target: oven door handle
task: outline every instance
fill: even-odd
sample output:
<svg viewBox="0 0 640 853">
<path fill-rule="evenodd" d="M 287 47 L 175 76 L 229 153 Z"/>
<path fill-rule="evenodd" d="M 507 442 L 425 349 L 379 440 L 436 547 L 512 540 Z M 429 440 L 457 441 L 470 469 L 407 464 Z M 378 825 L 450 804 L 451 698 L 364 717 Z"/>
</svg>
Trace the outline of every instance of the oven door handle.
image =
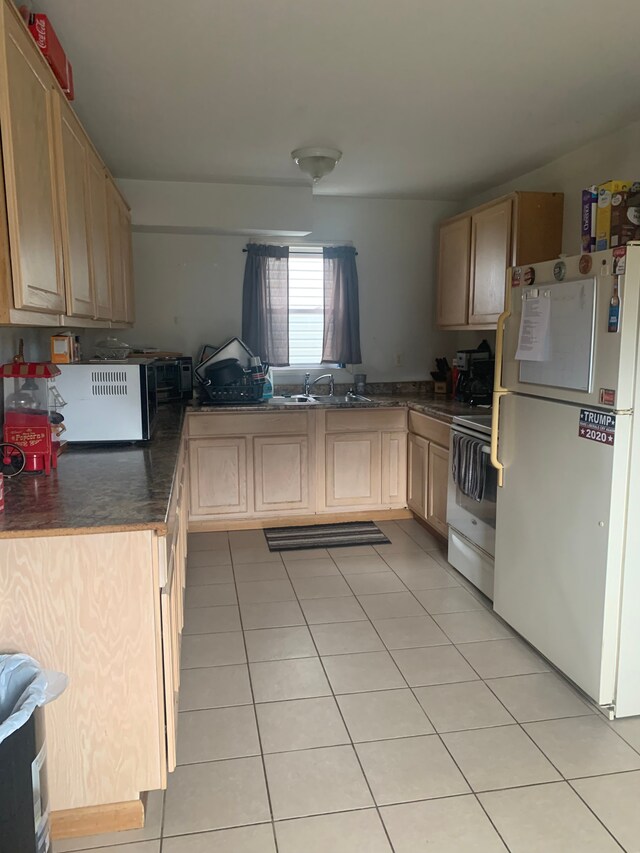
<svg viewBox="0 0 640 853">
<path fill-rule="evenodd" d="M 500 400 L 510 392 L 502 386 L 502 369 L 504 334 L 504 326 L 506 321 L 511 315 L 511 287 L 506 283 L 505 309 L 501 314 L 498 320 L 496 337 L 494 387 L 493 395 L 491 441 L 491 452 L 490 456 L 492 465 L 497 471 L 497 487 L 503 487 L 504 477 L 504 466 L 498 456 L 499 426 Z M 511 281 L 511 270 L 507 271 L 507 282 Z"/>
</svg>

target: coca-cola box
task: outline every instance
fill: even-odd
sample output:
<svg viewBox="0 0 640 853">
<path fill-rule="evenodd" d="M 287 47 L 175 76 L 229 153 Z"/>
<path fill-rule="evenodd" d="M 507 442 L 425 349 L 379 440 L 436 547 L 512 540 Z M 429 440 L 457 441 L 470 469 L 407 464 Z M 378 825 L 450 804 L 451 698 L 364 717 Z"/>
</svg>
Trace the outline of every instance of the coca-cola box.
<svg viewBox="0 0 640 853">
<path fill-rule="evenodd" d="M 72 67 L 49 19 L 45 14 L 37 13 L 30 16 L 29 29 L 42 53 L 48 62 L 61 87 L 70 101 L 74 99 Z"/>
</svg>

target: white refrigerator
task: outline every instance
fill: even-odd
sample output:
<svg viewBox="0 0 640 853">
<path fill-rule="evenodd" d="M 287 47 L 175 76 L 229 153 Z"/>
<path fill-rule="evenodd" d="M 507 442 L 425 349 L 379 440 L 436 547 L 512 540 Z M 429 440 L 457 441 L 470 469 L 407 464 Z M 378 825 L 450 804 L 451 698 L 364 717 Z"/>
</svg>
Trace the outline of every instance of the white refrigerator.
<svg viewBox="0 0 640 853">
<path fill-rule="evenodd" d="M 498 324 L 491 460 L 498 470 L 494 610 L 611 716 L 622 717 L 640 713 L 640 419 L 633 414 L 640 401 L 640 242 L 621 249 L 538 264 L 530 268 L 508 270 L 507 307 Z"/>
</svg>

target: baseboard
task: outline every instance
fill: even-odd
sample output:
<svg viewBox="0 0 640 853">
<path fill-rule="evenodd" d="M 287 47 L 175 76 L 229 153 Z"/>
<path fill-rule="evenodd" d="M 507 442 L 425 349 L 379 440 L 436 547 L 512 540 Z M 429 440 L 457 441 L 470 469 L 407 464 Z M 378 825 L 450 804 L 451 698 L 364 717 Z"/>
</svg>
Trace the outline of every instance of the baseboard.
<svg viewBox="0 0 640 853">
<path fill-rule="evenodd" d="M 284 515 L 270 518 L 215 520 L 190 520 L 188 527 L 189 533 L 224 531 L 229 530 L 254 529 L 337 523 L 353 521 L 380 521 L 404 519 L 409 519 L 413 517 L 413 513 L 404 507 L 395 509 L 349 512 L 319 513 L 306 515 L 288 516 Z"/>
<path fill-rule="evenodd" d="M 411 513 L 412 518 L 420 524 L 426 531 L 437 539 L 444 544 L 447 544 L 448 540 L 443 534 L 434 527 L 429 524 L 426 520 L 414 512 Z"/>
<path fill-rule="evenodd" d="M 51 837 L 55 840 L 144 828 L 145 804 L 141 798 L 137 800 L 72 809 L 53 811 L 50 816 L 51 830 Z"/>
</svg>

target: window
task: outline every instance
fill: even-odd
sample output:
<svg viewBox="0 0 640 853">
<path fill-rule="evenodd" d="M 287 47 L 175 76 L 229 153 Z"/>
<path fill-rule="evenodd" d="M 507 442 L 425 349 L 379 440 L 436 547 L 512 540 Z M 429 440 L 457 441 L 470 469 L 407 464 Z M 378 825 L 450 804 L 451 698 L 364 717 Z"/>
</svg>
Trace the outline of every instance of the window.
<svg viewBox="0 0 640 853">
<path fill-rule="evenodd" d="M 317 366 L 321 364 L 323 342 L 324 316 L 323 256 L 321 247 L 315 248 L 306 247 L 302 248 L 290 247 L 288 267 L 289 275 L 289 358 L 290 366 Z"/>
</svg>

